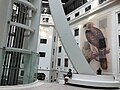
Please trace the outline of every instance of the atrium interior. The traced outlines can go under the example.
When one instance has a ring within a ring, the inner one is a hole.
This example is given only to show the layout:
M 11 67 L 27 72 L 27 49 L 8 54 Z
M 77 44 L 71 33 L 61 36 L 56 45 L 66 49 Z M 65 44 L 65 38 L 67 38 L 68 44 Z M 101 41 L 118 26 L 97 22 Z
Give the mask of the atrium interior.
M 86 90 L 92 90 L 96 88 L 98 90 L 102 88 L 108 89 L 119 90 L 120 86 L 120 24 L 120 0 L 0 0 L 0 62 L 0 90 L 37 90 L 41 89 L 43 90 L 47 90 L 51 88 L 51 90 L 62 90 L 66 89 L 73 90 L 71 89 L 79 90 L 77 89 Z M 65 83 L 65 79 L 70 69 L 71 75 Z

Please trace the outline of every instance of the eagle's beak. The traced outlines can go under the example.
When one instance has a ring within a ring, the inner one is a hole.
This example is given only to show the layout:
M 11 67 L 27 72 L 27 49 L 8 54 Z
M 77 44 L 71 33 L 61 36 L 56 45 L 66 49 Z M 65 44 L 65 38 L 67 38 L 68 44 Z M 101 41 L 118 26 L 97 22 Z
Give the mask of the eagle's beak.
M 87 24 L 85 24 L 84 23 L 83 28 L 85 28 Z

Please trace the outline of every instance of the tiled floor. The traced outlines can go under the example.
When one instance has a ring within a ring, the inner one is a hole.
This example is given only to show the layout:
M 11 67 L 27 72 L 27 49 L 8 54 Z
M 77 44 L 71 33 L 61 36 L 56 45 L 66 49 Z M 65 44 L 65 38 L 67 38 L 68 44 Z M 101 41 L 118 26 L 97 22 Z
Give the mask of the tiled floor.
M 86 87 L 88 88 L 85 87 L 75 86 L 68 85 L 64 85 L 56 83 L 44 83 L 46 84 L 42 84 L 40 88 L 40 90 L 120 90 L 120 89 L 100 89 L 98 88 L 99 89 L 91 88 Z

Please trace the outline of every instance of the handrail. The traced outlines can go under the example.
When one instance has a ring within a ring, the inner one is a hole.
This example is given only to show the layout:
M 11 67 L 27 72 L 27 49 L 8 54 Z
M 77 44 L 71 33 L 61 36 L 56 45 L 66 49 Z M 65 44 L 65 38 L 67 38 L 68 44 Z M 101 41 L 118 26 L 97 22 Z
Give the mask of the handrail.
M 24 49 L 16 48 L 9 47 L 5 47 L 5 51 L 7 51 L 18 52 L 30 54 L 32 53 L 32 51 Z
M 27 6 L 32 9 L 32 10 L 36 12 L 37 10 L 35 6 L 29 2 L 25 0 L 12 0 L 20 3 L 21 3 Z
M 26 25 L 19 23 L 10 21 L 9 24 L 15 26 L 23 28 L 30 31 L 30 32 L 34 32 L 34 30 L 30 27 Z

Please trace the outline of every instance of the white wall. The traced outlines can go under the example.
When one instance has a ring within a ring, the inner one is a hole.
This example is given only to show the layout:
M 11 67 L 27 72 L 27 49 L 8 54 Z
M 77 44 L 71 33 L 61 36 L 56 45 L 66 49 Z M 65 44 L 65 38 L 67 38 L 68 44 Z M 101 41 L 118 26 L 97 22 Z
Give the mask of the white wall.
M 119 56 L 118 51 L 119 51 L 117 47 L 118 41 L 116 41 L 118 37 L 117 32 L 118 32 L 116 28 L 114 27 L 118 27 L 120 26 L 115 26 L 116 22 L 116 17 L 115 13 L 119 11 L 120 13 L 120 5 L 118 5 L 119 1 L 115 3 L 114 3 L 111 5 L 107 4 L 109 8 L 106 8 L 104 7 L 105 8 L 98 11 L 100 12 L 96 11 L 94 13 L 87 12 L 89 13 L 87 13 L 82 16 L 80 16 L 76 18 L 74 16 L 75 12 L 77 12 L 81 10 L 82 12 L 82 8 L 86 8 L 83 6 L 79 8 L 81 9 L 76 9 L 76 10 L 67 15 L 67 17 L 71 17 L 71 19 L 73 20 L 69 21 L 70 25 L 70 27 L 73 33 L 75 28 L 79 28 L 80 30 L 80 35 L 76 37 L 75 38 L 76 41 L 80 43 L 79 44 L 80 48 L 82 48 L 83 44 L 82 38 L 86 36 L 83 34 L 83 30 L 82 27 L 86 22 L 91 21 L 95 23 L 95 26 L 99 28 L 100 24 L 99 26 L 99 21 L 105 19 L 107 19 L 107 27 L 105 28 L 100 27 L 102 28 L 100 28 L 105 35 L 106 35 L 107 39 L 107 48 L 110 48 L 110 54 L 107 54 L 108 62 L 108 68 L 107 70 L 103 70 L 103 73 L 106 74 L 115 74 L 113 75 L 117 77 L 116 78 L 120 77 L 118 70 L 120 65 L 119 64 Z M 61 71 L 63 71 L 67 72 L 66 71 L 63 65 L 64 65 L 64 59 L 66 56 L 65 52 L 66 51 L 62 50 L 62 53 L 58 53 L 58 58 L 62 57 L 61 58 L 62 62 L 61 62 L 62 64 L 59 68 L 58 66 L 58 70 L 62 72 L 60 73 L 64 73 Z M 96 71 L 100 65 L 99 62 L 95 61 L 90 63 L 91 67 Z M 58 42 L 58 46 L 61 46 L 61 44 L 62 43 Z M 104 2 L 102 5 L 99 5 L 103 7 L 105 4 Z M 91 4 L 93 4 L 94 7 L 95 2 Z M 96 5 L 97 9 L 99 9 L 98 5 L 97 7 Z M 62 75 L 60 74 L 59 76 L 61 77 Z M 87 6 L 87 5 L 88 4 L 84 5 Z M 73 67 L 71 66 L 70 66 L 71 68 Z M 90 13 L 90 15 L 88 14 Z
M 82 29 L 82 25 L 89 21 L 93 21 L 95 23 L 96 27 L 99 27 L 99 20 L 101 20 L 105 18 L 107 18 L 107 23 L 108 27 L 105 29 L 107 29 L 106 33 L 107 37 L 109 37 L 107 44 L 108 44 L 108 48 L 112 49 L 110 50 L 111 54 L 107 56 L 109 60 L 108 63 L 109 63 L 109 67 L 107 71 L 106 69 L 104 72 L 104 74 L 113 74 L 111 73 L 117 74 L 118 69 L 117 65 L 118 66 L 116 62 L 118 62 L 118 58 L 117 58 L 113 57 L 115 56 L 117 57 L 117 53 L 113 53 L 118 51 L 116 50 L 118 49 L 115 49 L 116 44 L 115 44 L 116 42 L 115 41 L 117 40 L 114 40 L 118 37 L 114 37 L 113 32 L 116 31 L 112 28 L 115 26 L 112 26 L 111 27 L 112 23 L 116 22 L 112 19 L 116 18 L 114 16 L 112 17 L 111 15 L 116 12 L 112 10 L 115 10 L 119 7 L 117 6 L 114 7 L 110 7 L 109 9 L 105 9 L 101 10 L 98 12 L 96 12 L 93 14 L 88 15 L 84 18 L 80 17 L 82 18 L 77 17 L 79 18 L 75 18 L 73 14 L 76 12 L 78 12 L 78 10 L 80 10 L 80 9 L 79 9 L 76 10 L 69 14 L 68 17 L 70 16 L 73 17 L 73 20 L 69 21 L 72 32 L 74 32 L 75 27 L 76 28 L 79 28 L 80 29 L 80 33 L 79 33 L 80 35 L 76 37 L 75 38 L 76 41 L 79 42 L 79 47 L 81 48 L 83 46 L 83 42 L 79 39 L 86 36 L 80 34 L 83 33 Z M 63 47 L 62 46 L 62 51 L 61 53 L 57 53 L 56 64 L 56 68 L 58 71 L 59 77 L 63 77 L 63 73 L 64 75 L 68 70 L 69 68 L 73 69 L 73 67 L 71 63 L 70 64 L 70 60 L 69 63 L 68 67 L 64 67 L 64 58 L 67 57 L 67 56 L 64 50 L 63 51 Z M 50 61 L 48 60 L 49 61 L 44 64 L 42 64 L 46 61 L 44 61 L 45 59 L 41 60 L 43 59 L 39 59 L 42 61 L 40 61 L 41 63 L 41 67 L 42 65 L 45 70 L 47 68 L 45 67 L 49 64 L 50 66 Z M 94 71 L 96 71 L 96 70 L 99 65 L 99 63 L 98 62 L 94 62 L 98 64 L 96 65 L 93 63 L 92 63 Z M 59 58 L 61 58 L 61 66 L 57 66 L 58 57 Z M 41 45 L 41 47 L 44 47 L 40 50 L 46 50 L 50 47 L 47 47 L 47 48 Z M 62 45 L 60 41 L 58 39 L 59 43 L 58 41 L 58 47 Z M 86 8 L 83 6 L 81 9 L 82 12 L 83 9 L 82 8 Z M 52 52 L 48 50 L 47 52 L 52 53 Z M 49 43 L 48 45 L 52 44 L 53 43 Z M 110 37 L 112 36 L 115 38 Z M 88 4 L 84 5 L 87 6 L 87 5 Z M 51 40 L 50 40 L 51 42 L 53 41 Z M 51 50 L 53 48 L 52 46 Z M 96 3 L 91 3 L 94 4 Z M 114 43 L 112 43 L 113 41 Z M 47 59 L 49 58 L 45 58 Z M 112 11 L 114 12 L 111 12 Z
M 11 86 L 0 86 L 0 90 L 39 90 L 42 84 L 45 84 L 38 81 L 35 81 L 35 82 L 28 84 L 21 85 Z
M 50 67 L 51 60 L 52 46 L 52 40 L 53 28 L 48 26 L 40 26 L 40 35 L 38 48 L 38 52 L 45 52 L 46 53 L 45 57 L 39 57 L 38 72 L 41 73 L 45 73 L 46 77 L 45 80 L 48 81 L 49 81 Z M 47 39 L 47 44 L 40 44 L 40 38 L 43 39 Z
M 118 31 L 116 30 L 119 30 L 115 28 L 120 26 L 116 26 L 116 12 L 120 11 L 120 7 L 119 2 L 118 0 L 117 2 L 112 4 L 113 5 L 109 5 L 107 8 L 103 7 L 105 8 L 98 10 L 100 11 L 95 11 L 94 13 L 87 12 L 89 13 L 84 14 L 83 17 L 81 16 L 78 17 L 73 19 L 74 20 L 69 21 L 70 25 L 71 28 L 73 29 L 78 26 L 83 26 L 86 22 L 91 21 L 95 23 L 95 26 L 99 28 L 99 22 L 99 21 L 105 19 L 106 17 L 107 21 L 107 27 L 105 28 L 100 28 L 103 31 L 107 38 L 107 48 L 110 48 L 110 54 L 107 55 L 109 68 L 106 70 L 104 70 L 104 74 L 114 74 L 116 77 L 116 79 L 118 75 L 119 61 L 118 53 L 119 49 L 118 51 L 119 48 L 117 48 L 118 44 L 117 37 L 118 39 Z M 83 44 L 82 40 L 84 36 L 85 38 L 85 35 L 83 35 L 83 30 L 84 29 L 80 28 L 80 32 L 81 34 L 80 39 L 81 37 L 80 44 L 80 49 L 83 45 Z M 96 71 L 96 70 L 99 65 L 99 64 L 100 63 L 96 62 L 98 65 L 96 66 L 94 62 L 92 65 L 94 70 Z M 102 5 L 100 6 L 102 6 L 106 5 L 104 4 Z M 74 38 L 77 39 L 77 38 L 78 37 Z M 98 6 L 97 8 L 99 8 Z M 88 14 L 90 13 L 90 15 Z M 68 16 L 70 16 L 69 14 Z M 77 13 L 77 10 L 76 11 Z M 97 68 L 94 68 L 95 67 Z
M 47 39 L 47 44 L 40 44 L 39 47 L 39 52 L 46 52 L 46 56 L 44 57 L 40 57 L 39 61 L 40 59 L 39 63 L 39 67 L 40 65 L 42 69 L 48 69 L 46 68 L 50 69 L 51 53 L 53 52 L 51 52 L 52 48 L 52 34 L 53 32 L 52 27 L 46 27 L 40 26 L 44 29 L 41 29 L 41 39 Z M 39 39 L 39 41 L 40 41 L 40 40 Z
M 68 69 L 72 69 L 72 72 L 75 73 L 76 73 L 76 72 L 71 63 L 68 56 L 67 55 L 62 45 L 60 39 L 58 39 L 58 49 L 60 45 L 61 46 L 62 46 L 62 50 L 61 53 L 58 53 L 57 51 L 57 56 L 56 61 L 57 59 L 56 63 L 57 62 L 56 64 L 58 72 L 58 77 L 59 79 L 63 79 L 63 74 L 67 74 L 68 70 Z M 67 58 L 68 58 L 68 67 L 65 67 L 64 64 L 65 64 L 64 59 Z M 61 65 L 59 67 L 58 64 L 58 58 L 61 58 Z
M 10 9 L 9 5 L 10 1 L 6 0 L 0 0 L 0 42 L 1 40 L 0 44 L 0 48 L 4 46 L 5 48 L 6 44 L 5 46 L 7 39 L 6 41 L 7 35 L 7 22 L 9 19 L 9 15 L 8 14 L 10 13 L 9 9 Z
M 11 6 L 10 2 L 12 1 L 10 0 L 0 0 L 0 71 L 2 71 L 3 61 L 3 53 L 2 48 L 5 47 L 6 47 L 7 37 L 8 32 L 7 34 L 7 27 L 8 29 L 7 25 L 8 27 L 8 21 L 11 19 L 9 18 L 11 14 L 11 7 L 9 6 Z M 1 81 L 1 76 L 2 72 L 0 72 L 0 79 Z
M 56 48 L 57 50 L 56 46 L 56 42 L 54 42 L 54 36 L 56 36 L 56 40 L 57 40 L 56 31 L 54 29 L 54 25 L 51 15 L 47 14 L 42 14 L 41 17 L 40 28 L 39 39 L 38 37 L 39 41 L 37 51 L 38 52 L 46 52 L 46 56 L 44 57 L 39 57 L 38 72 L 39 73 L 45 73 L 46 76 L 45 81 L 49 81 L 50 83 L 51 79 L 53 82 L 55 78 L 56 61 L 55 62 L 56 58 Z M 47 39 L 47 43 L 45 44 L 40 43 L 40 39 Z M 49 19 L 48 22 L 43 21 L 43 18 L 47 18 Z M 53 49 L 55 49 L 54 54 L 53 56 Z M 52 66 L 52 61 L 53 63 L 53 69 Z M 51 78 L 52 75 L 52 80 Z
M 119 40 L 118 35 L 120 35 L 120 31 L 119 33 L 120 29 L 120 25 L 118 23 L 118 18 L 117 14 L 120 13 L 120 4 L 117 8 L 116 6 L 116 9 L 113 10 L 112 13 L 111 17 L 114 19 L 111 20 L 112 24 L 111 27 L 113 28 L 112 35 L 112 39 L 111 37 L 112 41 L 111 43 L 113 43 L 112 46 L 112 56 L 113 64 L 112 62 L 113 69 L 112 67 L 113 71 L 114 76 L 115 74 L 116 79 L 120 80 L 120 67 L 119 69 L 120 65 L 120 61 L 119 63 L 120 59 L 119 61 L 120 55 L 119 57 L 120 53 L 120 49 L 119 51 L 120 47 L 119 49 L 119 42 L 120 44 Z M 114 32 L 115 31 L 117 32 Z

